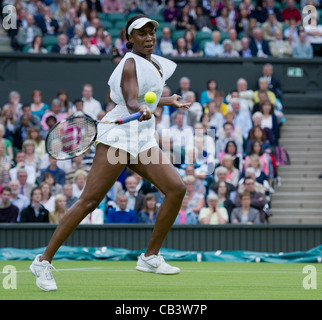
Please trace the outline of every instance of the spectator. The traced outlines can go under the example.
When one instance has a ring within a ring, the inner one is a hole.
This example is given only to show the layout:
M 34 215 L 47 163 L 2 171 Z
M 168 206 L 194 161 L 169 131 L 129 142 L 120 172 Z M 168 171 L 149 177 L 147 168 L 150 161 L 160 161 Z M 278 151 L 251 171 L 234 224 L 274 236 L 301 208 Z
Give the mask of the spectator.
M 231 29 L 235 27 L 235 22 L 233 18 L 229 15 L 229 12 L 227 7 L 223 7 L 220 11 L 219 16 L 216 17 L 216 25 L 217 29 L 221 32 L 227 32 Z
M 68 93 L 66 90 L 59 90 L 56 95 L 56 98 L 60 100 L 61 104 L 62 112 L 66 112 L 69 116 L 70 115 L 72 114 L 72 110 L 71 110 L 73 106 L 72 102 L 69 100 Z
M 222 166 L 220 166 L 216 168 L 214 176 L 214 183 L 213 183 L 209 186 L 209 190 L 214 192 L 216 183 L 222 182 L 226 182 L 225 183 L 227 187 L 229 199 L 233 202 L 235 201 L 236 193 L 236 188 L 232 184 L 227 181 L 228 170 L 224 167 Z
M 76 171 L 81 170 L 85 171 L 88 174 L 90 170 L 90 166 L 86 165 L 85 165 L 82 163 L 83 159 L 83 154 L 72 159 L 72 167 L 68 170 L 66 172 L 66 183 L 72 183 Z
M 102 4 L 102 8 L 103 12 L 107 13 L 108 14 L 119 13 L 123 13 L 124 11 L 122 0 L 103 0 Z
M 47 127 L 48 125 L 48 130 L 41 130 L 40 134 L 42 139 L 44 139 L 45 140 L 49 131 L 57 122 L 57 120 L 55 116 L 50 115 L 50 116 L 47 117 L 46 121 Z M 43 155 L 46 156 L 46 155 L 47 154 Z
M 39 131 L 42 129 L 40 120 L 41 120 L 38 116 L 32 113 L 30 105 L 26 105 L 28 104 L 22 106 L 22 114 L 17 120 L 15 124 L 15 130 L 21 126 L 21 122 L 22 116 L 26 116 L 29 120 L 30 124 L 34 127 L 36 127 Z M 29 131 L 31 129 L 30 127 Z
M 29 222 L 30 223 L 38 222 L 43 223 L 48 223 L 49 221 L 49 214 L 48 210 L 44 208 L 45 207 L 41 204 L 42 196 L 40 187 L 36 187 L 32 189 L 30 199 L 31 197 L 31 200 L 29 206 L 22 210 L 21 215 L 20 222 L 23 223 Z
M 82 37 L 84 33 L 84 30 L 82 25 L 80 24 L 75 24 L 75 25 L 73 28 L 73 33 L 69 41 L 69 47 L 71 52 L 74 53 L 76 48 L 77 47 L 82 45 Z
M 225 154 L 222 158 L 221 162 L 221 166 L 227 168 L 227 174 L 226 181 L 232 184 L 236 187 L 238 186 L 239 176 L 240 178 L 240 173 L 238 169 L 234 166 L 234 161 L 233 157 L 229 154 Z
M 9 182 L 9 187 L 11 190 L 11 203 L 17 207 L 18 207 L 19 210 L 17 218 L 17 222 L 21 221 L 20 220 L 21 211 L 29 205 L 30 201 L 28 197 L 23 195 L 19 193 L 20 189 L 20 184 L 18 180 L 13 180 Z
M 132 210 L 133 210 L 138 213 L 139 212 L 143 209 L 144 198 L 145 196 L 142 191 L 138 191 L 137 189 L 138 183 L 137 179 L 132 175 L 128 176 L 125 180 L 125 187 L 126 191 L 125 194 L 127 198 L 127 209 Z
M 251 18 L 250 16 L 247 26 L 246 26 L 244 31 L 243 36 L 248 38 L 251 39 L 253 38 L 253 33 L 256 28 L 258 28 L 257 22 L 256 18 Z
M 236 30 L 238 35 L 244 34 L 247 28 L 249 21 L 249 15 L 245 6 L 241 5 L 239 9 L 239 15 L 236 20 L 235 27 Z
M 241 206 L 233 209 L 232 213 L 231 218 L 233 224 L 260 224 L 260 218 L 259 211 L 256 209 L 250 206 L 251 202 L 251 193 L 247 191 L 244 191 L 240 196 L 240 198 Z
M 31 47 L 28 51 L 30 53 L 41 53 L 45 54 L 49 52 L 48 51 L 43 45 L 43 43 L 42 36 L 38 35 L 36 36 L 35 36 L 32 42 Z
M 245 37 L 244 36 L 241 40 L 241 51 L 239 53 L 240 56 L 244 58 L 251 58 L 253 56 L 252 53 L 252 52 L 249 46 L 250 46 L 250 43 L 249 38 Z
M 60 169 L 57 165 L 57 160 L 51 157 L 49 157 L 49 166 L 45 169 L 41 170 L 40 179 L 40 181 L 44 181 L 44 175 L 49 172 L 50 173 L 52 174 L 54 178 L 54 182 L 62 186 L 65 184 L 65 178 L 66 174 L 64 170 Z
M 184 120 L 185 114 L 186 113 L 179 111 L 176 112 L 174 118 L 175 124 L 170 127 L 169 134 L 173 142 L 173 147 L 178 148 L 183 148 L 185 149 L 187 145 L 187 142 L 191 140 L 193 136 L 193 127 L 187 124 L 184 124 Z
M 40 183 L 39 187 L 40 187 L 42 195 L 42 197 L 41 204 L 50 212 L 54 211 L 55 207 L 55 195 L 54 197 L 51 193 L 51 185 L 47 182 L 43 181 L 45 182 Z
M 196 122 L 199 122 L 203 112 L 203 109 L 200 103 L 196 101 L 196 96 L 194 92 L 193 91 L 189 91 L 186 95 L 186 101 L 191 104 L 188 110 L 196 115 Z M 189 115 L 189 112 L 184 112 Z
M 255 28 L 253 31 L 252 35 L 253 35 L 250 42 L 250 48 L 253 56 L 257 57 L 266 58 L 271 55 L 268 42 L 262 38 L 262 30 L 259 28 Z
M 176 30 L 191 30 L 194 26 L 195 22 L 193 17 L 194 16 L 190 15 L 190 7 L 188 3 L 186 3 L 182 8 L 180 13 L 176 20 Z
M 225 39 L 223 42 L 224 52 L 218 57 L 239 57 L 239 53 L 235 50 L 232 47 L 232 43 L 230 39 Z
M 12 204 L 10 200 L 11 196 L 11 190 L 10 188 L 5 186 L 1 189 L 0 216 L 0 222 L 3 223 L 13 223 L 17 222 L 18 213 L 19 211 L 18 207 Z
M 318 24 L 315 26 L 311 24 L 308 24 L 304 26 L 304 31 L 306 32 L 308 40 L 309 40 L 313 48 L 314 56 L 322 56 L 322 25 L 320 24 Z
M 27 136 L 27 140 L 30 140 L 34 142 L 35 144 L 35 153 L 40 159 L 44 156 L 46 152 L 45 145 L 45 141 L 40 137 L 38 128 L 36 127 L 31 127 L 28 131 Z
M 89 84 L 85 84 L 83 87 L 82 93 L 83 107 L 84 113 L 88 115 L 95 120 L 97 120 L 97 116 L 102 109 L 101 103 L 93 97 L 93 86 Z
M 234 207 L 234 203 L 229 199 L 228 190 L 226 183 L 223 181 L 221 181 L 216 184 L 214 189 L 215 193 L 218 197 L 218 207 L 221 208 L 225 208 L 227 212 L 228 216 L 228 221 L 230 224 L 231 220 L 231 213 Z
M 167 0 L 165 8 L 163 12 L 164 19 L 166 22 L 175 23 L 177 19 L 180 15 L 180 11 L 175 5 L 175 1 L 173 0 Z
M 266 190 L 263 184 L 260 183 L 256 181 L 256 177 L 255 170 L 253 167 L 249 166 L 244 173 L 244 177 L 241 178 L 239 182 L 238 191 L 239 193 L 243 193 L 245 190 L 244 180 L 246 177 L 250 177 L 255 181 L 254 188 L 255 191 L 258 192 L 262 193 L 264 195 L 266 194 Z
M 201 50 L 200 52 L 200 49 L 198 41 L 195 41 L 195 32 L 191 30 L 186 30 L 185 34 L 184 35 L 184 39 L 186 40 L 186 44 L 187 48 L 193 52 L 193 55 L 198 56 L 202 55 L 203 54 Z
M 253 141 L 257 140 L 261 143 L 264 150 L 267 148 L 271 148 L 272 146 L 271 142 L 266 138 L 266 134 L 264 129 L 260 127 L 262 126 L 260 125 L 254 125 L 252 129 L 250 130 L 248 140 L 247 138 L 246 151 L 247 155 L 249 153 L 250 147 Z
M 156 197 L 151 193 L 149 193 L 145 195 L 144 199 L 143 208 L 138 214 L 138 223 L 153 224 L 155 223 L 155 221 L 157 214 L 157 206 Z
M 200 103 L 204 109 L 205 108 L 206 108 L 208 102 L 212 101 L 210 100 L 215 100 L 215 95 L 217 91 L 217 83 L 215 79 L 209 79 L 207 82 L 207 89 L 201 92 L 200 99 Z
M 77 16 L 78 14 L 80 24 L 84 29 L 85 24 L 89 21 L 90 21 L 90 12 L 87 1 L 81 1 L 78 7 Z
M 252 119 L 253 121 L 254 127 L 258 127 L 258 126 L 262 128 L 262 125 L 263 115 L 259 110 L 252 115 Z M 263 128 L 263 129 L 265 133 L 266 138 L 266 142 L 267 142 L 272 146 L 276 145 L 273 143 L 275 143 L 273 134 L 271 130 L 267 128 Z M 264 101 L 268 100 L 266 99 L 267 100 L 262 100 Z
M 39 173 L 41 161 L 41 159 L 36 153 L 36 145 L 34 141 L 32 140 L 26 139 L 23 144 L 22 146 L 22 150 L 25 154 L 25 163 L 26 165 L 34 167 L 36 171 L 36 175 L 40 174 Z
M 210 57 L 215 57 L 221 55 L 224 51 L 223 45 L 220 43 L 221 39 L 221 35 L 219 31 L 213 31 L 212 34 L 212 41 L 207 41 L 205 44 L 204 52 L 205 56 Z
M 50 108 L 48 104 L 43 102 L 42 97 L 42 92 L 39 90 L 34 90 L 32 94 L 32 101 L 30 105 L 31 109 L 31 114 L 32 114 L 38 117 L 40 121 L 47 110 L 48 111 Z
M 266 10 L 268 16 L 274 13 L 276 18 L 278 22 L 282 22 L 282 15 L 280 9 L 276 6 L 275 5 L 275 1 L 273 0 L 266 0 L 264 4 L 264 10 Z
M 103 29 L 104 30 L 98 17 L 96 12 L 92 11 L 91 14 L 92 18 L 91 18 L 90 22 L 85 24 L 85 33 L 90 37 L 90 41 L 92 44 L 97 46 L 97 44 L 92 41 L 94 38 L 99 28 L 102 27 Z M 99 47 L 98 49 L 100 49 Z
M 47 118 L 50 116 L 54 116 L 57 120 L 57 122 L 59 122 L 67 118 L 68 116 L 69 115 L 65 112 L 62 112 L 62 104 L 60 100 L 56 98 L 54 100 L 53 98 L 49 111 L 45 113 L 41 120 L 42 129 L 44 130 L 48 130 L 49 128 L 46 122 Z
M 89 10 L 98 12 L 102 12 L 102 8 L 100 0 L 86 0 L 88 5 Z
M 227 145 L 228 141 L 234 141 L 235 144 L 237 148 L 237 150 L 236 150 L 238 154 L 243 154 L 243 147 L 239 140 L 236 137 L 234 133 L 234 128 L 233 123 L 229 122 L 225 122 L 223 125 L 223 133 L 216 142 L 216 158 L 220 159 L 220 161 L 221 161 L 223 154 L 221 153 L 225 152 Z
M 126 36 L 126 31 L 124 26 L 120 31 L 119 37 L 116 39 L 115 40 L 114 45 L 118 52 L 121 57 L 123 57 L 128 50 L 129 50 L 126 45 L 127 41 Z
M 277 141 L 279 137 L 279 130 L 278 121 L 276 116 L 274 112 L 274 108 L 271 102 L 267 100 L 267 101 L 262 102 L 260 107 L 260 111 L 263 115 L 263 118 L 261 123 L 261 127 L 270 129 L 275 139 L 274 140 L 275 144 L 273 145 L 277 145 Z
M 19 92 L 17 91 L 11 91 L 9 94 L 8 100 L 9 100 L 2 108 L 2 110 L 7 107 L 12 111 L 15 120 L 17 120 L 22 114 L 22 108 L 23 104 L 21 102 L 21 97 Z
M 183 199 L 178 215 L 174 223 L 176 225 L 180 224 L 181 225 L 186 225 L 197 224 L 198 222 L 197 215 L 187 208 L 189 203 L 189 195 L 187 192 Z
M 98 208 L 96 208 L 96 209 L 87 215 L 81 222 L 81 224 L 104 224 L 104 213 L 102 209 Z
M 285 28 L 284 31 L 283 35 L 285 39 L 286 40 L 290 42 L 290 44 L 293 44 L 297 42 L 298 40 L 298 34 L 299 28 L 297 24 L 296 19 L 292 18 L 289 20 L 288 27 L 289 28 Z
M 269 41 L 275 40 L 275 32 L 276 30 L 280 30 L 282 33 L 282 27 L 283 27 L 282 23 L 277 20 L 275 13 L 270 13 L 268 16 L 268 20 L 263 23 L 262 26 L 262 31 L 263 39 Z
M 220 111 L 220 106 L 217 105 L 215 101 L 209 101 L 207 105 L 208 112 L 209 118 L 209 125 L 212 127 L 216 128 L 216 136 L 218 136 L 219 132 L 220 129 L 223 128 L 224 121 L 224 117 L 222 113 Z
M 72 184 L 68 183 L 65 183 L 63 190 L 63 194 L 65 195 L 66 199 L 66 208 L 68 209 L 79 199 L 75 196 L 73 196 L 73 189 Z
M 60 34 L 58 37 L 58 43 L 52 46 L 51 53 L 63 54 L 67 54 L 72 52 L 68 44 L 68 39 L 66 34 Z
M 58 5 L 58 10 L 54 11 L 54 17 L 58 23 L 59 27 L 58 33 L 59 32 L 65 32 L 66 30 L 64 28 L 66 24 L 69 20 L 70 16 L 69 15 L 69 10 L 68 3 L 64 1 L 60 1 Z M 76 15 L 76 12 L 75 13 Z
M 185 39 L 182 37 L 181 37 L 176 40 L 175 48 L 172 52 L 172 56 L 175 57 L 190 57 L 194 55 L 192 51 L 193 50 L 191 50 L 187 48 Z
M 295 1 L 293 0 L 287 0 L 287 4 L 286 6 L 282 11 L 282 18 L 284 23 L 289 24 L 290 20 L 292 18 L 296 20 L 297 25 L 299 25 L 301 22 L 302 17 L 301 16 L 301 11 L 295 7 Z
M 44 6 L 42 10 L 42 14 L 36 16 L 35 19 L 37 25 L 41 30 L 43 35 L 57 35 L 59 30 L 59 26 L 58 22 L 54 17 L 50 10 L 50 6 Z
M 233 124 L 238 127 L 241 128 L 243 137 L 247 140 L 248 134 L 249 132 L 252 127 L 252 123 L 250 113 L 247 109 L 247 111 L 241 110 L 240 106 L 240 102 L 239 99 L 233 99 L 231 103 L 232 111 L 234 112 L 235 116 L 234 121 L 233 119 Z
M 174 50 L 174 44 L 171 38 L 171 29 L 168 27 L 164 27 L 162 30 L 162 36 L 157 40 L 157 44 L 156 51 L 159 55 L 166 56 L 170 56 Z
M 73 196 L 79 198 L 85 186 L 88 175 L 85 171 L 81 170 L 77 170 L 74 175 L 72 186 L 73 190 Z
M 211 24 L 209 16 L 205 14 L 204 13 L 202 6 L 197 6 L 196 9 L 196 16 L 194 19 L 194 24 L 196 31 L 211 32 L 213 28 L 213 25 Z
M 197 192 L 195 190 L 195 182 L 196 180 L 194 176 L 186 176 L 183 178 L 183 182 L 185 183 L 189 197 L 189 201 L 187 206 L 187 210 L 191 210 L 194 214 L 199 215 L 200 210 L 205 206 L 205 202 L 204 195 L 203 193 Z
M 8 157 L 10 161 L 13 160 L 14 155 L 13 151 L 12 142 L 8 139 L 4 138 L 5 134 L 5 128 L 1 123 L 0 125 L 0 144 L 3 145 L 4 149 L 4 156 Z M 10 169 L 9 167 L 8 170 Z
M 84 33 L 81 38 L 82 39 L 82 43 L 81 45 L 77 45 L 75 48 L 74 54 L 79 55 L 99 55 L 100 53 L 100 51 L 96 45 L 91 44 L 90 38 Z
M 15 131 L 12 136 L 13 140 L 13 147 L 20 150 L 22 147 L 23 141 L 27 138 L 27 134 L 28 130 L 32 127 L 32 123 L 31 125 L 30 120 L 27 115 L 23 115 L 21 118 L 21 121 L 19 125 L 15 129 Z
M 225 156 L 223 155 L 229 154 L 233 159 L 233 161 L 235 168 L 239 170 L 239 172 L 242 172 L 243 168 L 243 153 L 239 152 L 238 153 L 238 148 L 237 144 L 238 140 L 235 140 L 231 139 L 227 141 L 224 151 L 220 152 L 219 155 L 219 161 L 221 164 L 222 158 Z
M 275 40 L 273 40 L 269 42 L 269 46 L 271 54 L 273 57 L 282 58 L 292 57 L 292 48 L 289 42 L 283 40 L 283 35 L 281 30 L 277 29 L 276 31 L 275 29 Z
M 185 76 L 183 77 L 181 77 L 179 81 L 179 87 L 176 92 L 176 94 L 180 95 L 183 101 L 184 100 L 186 99 L 186 94 L 190 91 L 194 91 L 194 92 L 196 95 L 197 98 L 197 94 L 191 87 L 191 79 Z
M 245 171 L 248 167 L 249 163 L 249 159 L 251 155 L 256 154 L 259 158 L 261 164 L 261 168 L 267 177 L 270 177 L 270 160 L 269 155 L 267 155 L 264 151 L 260 142 L 261 141 L 256 140 L 251 143 L 248 155 L 245 158 L 245 164 L 244 169 Z
M 117 196 L 117 208 L 112 208 L 108 210 L 107 214 L 106 223 L 136 223 L 137 221 L 137 214 L 135 210 L 129 209 L 127 208 L 128 202 L 128 198 L 125 194 L 121 194 Z
M 262 24 L 263 23 L 267 20 L 267 12 L 263 7 L 263 1 L 257 1 L 256 4 L 256 8 L 251 11 L 250 16 L 251 18 L 255 18 L 257 21 L 257 22 Z
M 259 90 L 254 91 L 254 102 L 255 104 L 259 102 L 259 93 L 262 92 L 266 92 L 266 94 L 268 98 L 268 99 L 274 106 L 276 103 L 276 96 L 273 91 L 269 90 L 269 85 L 268 81 L 266 77 L 260 77 L 258 81 L 258 84 Z M 255 111 L 253 108 L 253 112 Z
M 49 212 L 49 223 L 54 224 L 58 224 L 67 212 L 66 203 L 66 197 L 62 194 L 58 194 L 55 199 L 54 206 L 54 210 Z
M 242 49 L 241 42 L 237 37 L 237 33 L 236 29 L 233 29 L 233 28 L 228 31 L 228 35 L 229 39 L 231 42 L 232 49 L 238 52 L 240 52 Z
M 113 41 L 112 37 L 109 33 L 105 32 L 103 34 L 103 42 L 101 50 L 100 48 L 100 53 L 106 55 L 104 54 L 112 56 L 115 50 L 114 46 L 113 45 Z
M 26 45 L 31 45 L 33 40 L 35 36 L 42 36 L 42 32 L 41 29 L 36 26 L 34 17 L 31 13 L 26 16 L 27 25 L 26 26 L 19 29 L 17 36 L 17 42 L 21 49 Z
M 159 9 L 158 2 L 154 0 L 141 0 L 141 7 L 144 13 L 144 14 L 149 15 L 157 14 L 159 13 Z
M 309 41 L 307 39 L 307 35 L 305 31 L 301 31 L 300 33 L 299 31 L 299 38 L 297 42 L 298 43 L 293 44 L 293 57 L 296 58 L 308 58 L 308 59 L 313 57 L 313 48 Z
M 200 224 L 208 224 L 212 225 L 223 224 L 227 224 L 227 223 L 229 219 L 227 211 L 223 206 L 219 208 L 218 201 L 218 197 L 215 193 L 210 193 L 207 197 L 207 203 L 208 207 L 205 207 L 200 210 L 199 219 Z
M 11 168 L 9 171 L 10 176 L 10 180 L 15 180 L 18 178 L 19 182 L 24 186 L 26 182 L 32 185 L 34 185 L 36 181 L 36 171 L 34 167 L 27 164 L 26 161 L 26 156 L 24 152 L 19 150 L 16 154 L 15 159 L 15 163 L 16 163 L 15 167 Z M 23 178 L 22 176 L 22 172 L 20 172 L 21 174 L 21 179 L 20 181 L 18 172 L 19 173 L 20 169 L 23 169 L 24 173 Z M 28 196 L 28 192 L 26 193 L 23 193 Z M 24 189 L 25 192 L 28 190 Z
M 268 63 L 264 65 L 262 69 L 262 76 L 266 78 L 268 82 L 268 87 L 267 89 L 273 92 L 277 98 L 281 99 L 282 93 L 281 85 L 279 80 L 274 74 L 273 64 Z

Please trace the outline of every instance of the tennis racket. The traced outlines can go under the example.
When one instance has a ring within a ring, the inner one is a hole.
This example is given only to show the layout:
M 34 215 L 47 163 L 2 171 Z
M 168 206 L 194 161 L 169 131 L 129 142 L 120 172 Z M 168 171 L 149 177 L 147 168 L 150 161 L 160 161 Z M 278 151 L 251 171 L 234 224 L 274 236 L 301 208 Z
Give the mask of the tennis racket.
M 72 116 L 65 119 L 54 125 L 50 130 L 46 138 L 46 151 L 51 157 L 57 160 L 65 160 L 74 158 L 86 152 L 94 143 L 97 137 L 97 124 L 100 123 L 120 125 L 141 118 L 141 112 L 137 112 L 129 116 L 112 121 L 97 121 L 85 116 Z

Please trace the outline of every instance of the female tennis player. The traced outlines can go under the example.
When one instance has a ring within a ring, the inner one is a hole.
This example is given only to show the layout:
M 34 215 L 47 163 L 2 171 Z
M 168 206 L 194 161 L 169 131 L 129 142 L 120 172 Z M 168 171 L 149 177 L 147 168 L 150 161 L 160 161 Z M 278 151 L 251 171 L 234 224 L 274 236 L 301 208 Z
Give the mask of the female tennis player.
M 116 128 L 107 124 L 99 124 L 96 152 L 86 185 L 78 201 L 72 206 L 59 224 L 43 254 L 36 257 L 30 267 L 31 272 L 36 276 L 36 283 L 39 288 L 45 291 L 58 290 L 52 275 L 52 259 L 59 248 L 84 218 L 97 207 L 126 166 L 155 185 L 165 196 L 157 216 L 154 229 L 149 243 L 146 252 L 139 257 L 136 268 L 141 271 L 164 274 L 176 274 L 180 272 L 179 268 L 171 266 L 165 262 L 159 251 L 165 238 L 176 218 L 186 191 L 185 186 L 176 170 L 160 149 L 154 137 L 155 127 L 155 121 L 153 113 L 157 106 L 171 105 L 178 108 L 189 108 L 190 104 L 178 101 L 181 97 L 175 94 L 169 97 L 161 97 L 165 82 L 173 73 L 176 67 L 175 63 L 167 59 L 153 54 L 156 42 L 156 29 L 159 23 L 143 15 L 138 15 L 128 20 L 126 28 L 127 32 L 128 48 L 133 50 L 125 55 L 112 74 L 108 83 L 111 90 L 111 98 L 117 105 L 102 120 L 107 121 L 124 117 L 139 111 L 142 114 L 138 121 L 134 121 L 121 125 Z M 157 100 L 148 107 L 144 101 L 144 94 L 150 90 L 157 94 Z M 114 161 L 125 157 L 126 161 Z

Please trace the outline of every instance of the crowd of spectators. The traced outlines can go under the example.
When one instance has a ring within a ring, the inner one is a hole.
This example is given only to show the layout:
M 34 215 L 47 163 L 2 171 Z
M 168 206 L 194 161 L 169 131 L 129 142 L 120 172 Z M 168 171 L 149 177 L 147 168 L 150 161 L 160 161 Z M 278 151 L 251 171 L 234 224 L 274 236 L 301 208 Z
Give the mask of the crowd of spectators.
M 182 98 L 192 103 L 190 109 L 177 109 L 169 106 L 157 107 L 155 112 L 157 137 L 160 147 L 176 167 L 186 186 L 187 192 L 175 224 L 269 223 L 270 209 L 270 200 L 278 176 L 275 149 L 279 140 L 279 130 L 284 121 L 281 86 L 274 74 L 273 66 L 268 63 L 264 65 L 256 88 L 249 88 L 247 79 L 241 78 L 236 82 L 236 89 L 226 93 L 220 89 L 220 83 L 215 79 L 207 79 L 203 92 L 195 92 L 188 77 L 182 77 L 178 83 L 177 88 L 164 87 L 163 96 L 179 94 Z M 103 104 L 95 98 L 94 88 L 89 84 L 85 84 L 76 98 L 71 101 L 68 92 L 60 89 L 51 101 L 44 101 L 41 90 L 34 90 L 29 97 L 21 97 L 18 91 L 10 92 L 7 103 L 1 107 L 0 142 L 0 184 L 1 188 L 0 215 L 0 222 L 41 222 L 58 223 L 67 211 L 79 198 L 85 185 L 95 153 L 94 147 L 72 160 L 59 161 L 48 156 L 45 147 L 45 140 L 49 130 L 56 123 L 75 113 L 84 115 L 99 120 L 114 107 L 113 101 Z M 164 196 L 156 187 L 135 173 L 126 168 L 95 210 L 84 219 L 82 223 L 100 224 L 107 223 L 154 223 Z
M 66 0 L 4 0 L 2 5 L 13 4 L 16 8 L 18 21 L 16 29 L 9 29 L 8 32 L 13 50 L 34 53 L 109 55 L 117 59 L 127 53 L 124 25 L 128 17 L 135 14 L 145 14 L 157 19 L 159 22 L 157 54 L 168 56 L 192 57 L 196 56 L 219 57 L 284 57 L 309 58 L 322 55 L 321 0 L 281 0 L 259 0 L 255 1 L 247 0 L 238 1 L 228 0 L 157 0 Z M 308 13 L 303 9 L 305 5 L 310 5 L 308 24 L 303 22 Z

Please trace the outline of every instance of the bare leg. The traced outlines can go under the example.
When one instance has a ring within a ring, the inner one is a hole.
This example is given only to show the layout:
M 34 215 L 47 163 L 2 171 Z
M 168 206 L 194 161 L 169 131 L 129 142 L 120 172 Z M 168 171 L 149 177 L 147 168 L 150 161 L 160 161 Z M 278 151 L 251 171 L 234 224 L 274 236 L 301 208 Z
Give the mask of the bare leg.
M 145 254 L 146 257 L 154 254 L 157 255 L 167 234 L 170 230 L 177 216 L 180 209 L 182 200 L 185 194 L 186 190 L 185 186 L 180 176 L 176 170 L 159 148 L 155 147 L 147 151 L 149 158 L 153 153 L 153 163 L 144 164 L 139 160 L 139 164 L 129 164 L 128 167 L 132 170 L 139 174 L 144 178 L 154 184 L 165 196 L 158 212 L 153 232 Z
M 100 143 L 97 148 L 91 169 L 86 184 L 84 191 L 79 199 L 68 211 L 59 224 L 54 233 L 45 251 L 39 261 L 46 260 L 51 262 L 55 254 L 59 248 L 84 218 L 97 207 L 123 170 L 127 164 L 116 163 L 118 164 L 110 164 L 107 159 L 107 152 L 110 147 Z M 116 155 L 124 151 L 116 151 Z

